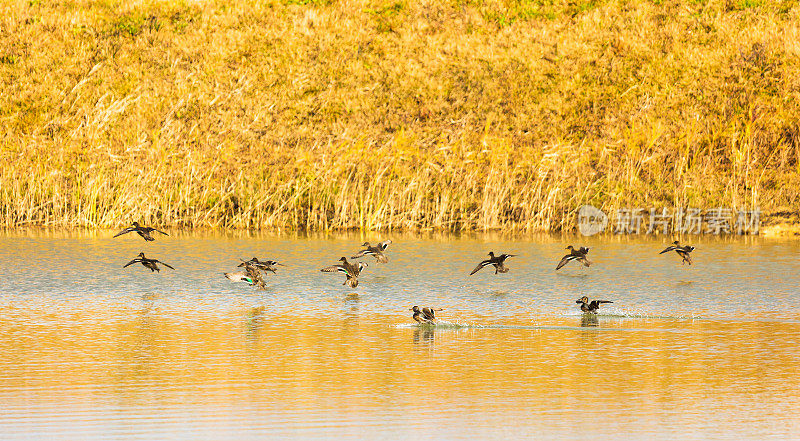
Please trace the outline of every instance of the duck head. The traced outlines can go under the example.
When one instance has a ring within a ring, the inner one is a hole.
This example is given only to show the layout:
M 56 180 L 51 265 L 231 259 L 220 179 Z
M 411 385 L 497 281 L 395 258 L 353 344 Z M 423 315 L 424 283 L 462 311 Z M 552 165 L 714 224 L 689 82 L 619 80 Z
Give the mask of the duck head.
M 578 304 L 583 303 L 588 303 L 588 299 L 589 300 L 587 296 L 584 296 L 575 302 Z
M 564 249 L 573 250 L 574 250 L 574 247 L 571 245 L 568 246 Z
M 346 256 L 345 258 L 344 256 L 340 258 L 339 261 L 343 262 L 347 262 Z
M 487 254 L 491 257 L 494 258 L 495 256 L 493 252 L 494 251 L 491 251 Z
M 419 307 L 415 305 L 414 307 L 413 305 L 413 307 L 408 310 L 410 310 L 416 313 L 416 312 L 420 312 L 420 311 Z
M 365 247 L 370 247 L 370 243 L 369 242 L 365 242 L 360 246 Z
M 138 228 L 140 226 L 138 222 L 135 221 L 131 224 L 135 227 Z
M 141 252 L 136 256 L 143 258 L 145 258 L 145 254 L 142 252 Z

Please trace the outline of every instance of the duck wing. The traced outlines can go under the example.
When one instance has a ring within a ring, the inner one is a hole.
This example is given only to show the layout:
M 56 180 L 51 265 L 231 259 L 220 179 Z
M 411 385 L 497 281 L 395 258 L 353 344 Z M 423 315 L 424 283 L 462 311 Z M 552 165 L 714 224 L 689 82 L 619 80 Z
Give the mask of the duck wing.
M 588 254 L 589 250 L 589 248 L 587 247 L 582 247 L 584 246 L 580 247 L 578 251 L 579 251 L 580 254 L 584 255 Z
M 587 257 L 582 256 L 580 257 L 579 257 L 576 259 L 584 265 L 584 266 L 588 267 L 593 263 L 586 258 Z
M 567 264 L 568 262 L 577 258 L 574 254 L 569 254 L 562 257 L 556 268 L 556 270 L 558 270 Z
M 348 271 L 343 265 L 340 265 L 336 264 L 338 265 L 334 265 L 327 267 L 326 267 L 320 270 L 322 272 L 341 272 L 346 274 L 349 276 L 351 275 Z
M 677 250 L 677 247 L 673 245 L 668 247 L 659 253 L 659 254 L 663 254 L 674 250 Z
M 469 274 L 470 276 L 474 274 L 484 267 L 492 263 L 492 261 L 490 260 L 485 260 L 481 262 L 472 270 L 473 271 Z
M 134 227 L 129 227 L 121 231 L 112 237 L 115 238 L 119 236 L 138 230 Z
M 162 234 L 165 235 L 169 236 L 168 234 L 160 230 L 153 228 L 152 229 L 152 230 Z
M 154 263 L 159 263 L 166 267 L 174 270 L 174 267 L 170 266 L 170 265 L 165 263 L 158 260 L 153 260 Z
M 129 266 L 135 263 L 139 263 L 144 261 L 140 258 L 136 258 L 129 262 L 125 265 L 122 267 L 124 268 Z
M 600 304 L 607 303 L 613 303 L 612 301 L 602 300 L 594 300 L 589 304 L 589 308 L 594 310 L 598 309 Z
M 250 284 L 254 284 L 254 281 L 244 273 L 239 272 L 237 273 L 223 273 L 226 278 L 233 281 L 242 281 L 246 282 Z
M 690 255 L 689 252 L 688 252 L 684 250 L 676 250 L 677 254 L 678 254 L 687 262 L 691 265 L 692 264 L 692 260 Z
M 387 246 L 393 242 L 391 240 L 387 240 L 377 244 L 377 247 L 382 251 L 389 247 Z
M 237 267 L 244 267 L 248 265 L 251 265 L 259 263 L 258 259 L 255 257 L 254 257 L 247 261 L 241 259 L 240 258 L 241 262 Z
M 372 255 L 376 253 L 369 248 L 364 250 L 359 251 L 356 255 L 351 256 L 351 259 L 357 259 L 368 255 Z
M 440 308 L 438 309 L 433 308 L 423 307 L 422 309 L 422 313 L 425 318 L 429 320 L 435 320 L 435 314 L 436 313 L 434 312 L 444 310 Z

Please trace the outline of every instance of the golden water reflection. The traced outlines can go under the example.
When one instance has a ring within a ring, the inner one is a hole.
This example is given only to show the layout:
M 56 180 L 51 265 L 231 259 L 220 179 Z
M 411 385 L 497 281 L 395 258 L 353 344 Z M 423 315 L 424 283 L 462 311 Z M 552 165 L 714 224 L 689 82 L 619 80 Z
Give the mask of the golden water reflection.
M 316 438 L 369 434 L 380 437 L 458 439 L 500 436 L 556 438 L 618 436 L 669 438 L 682 437 L 743 438 L 792 433 L 800 427 L 796 343 L 800 337 L 800 323 L 695 320 L 617 319 L 579 316 L 559 318 L 534 326 L 527 320 L 512 321 L 499 328 L 441 328 L 412 326 L 409 316 L 360 316 L 358 299 L 345 298 L 341 317 L 314 317 L 307 314 L 273 314 L 268 305 L 251 306 L 228 314 L 191 312 L 161 307 L 158 298 L 143 298 L 136 309 L 84 308 L 77 302 L 68 318 L 48 316 L 48 312 L 7 306 L 0 307 L 1 351 L 0 369 L 0 425 L 9 436 L 36 433 L 58 436 L 62 429 L 91 438 L 113 433 L 126 439 L 180 433 L 217 437 L 294 436 Z

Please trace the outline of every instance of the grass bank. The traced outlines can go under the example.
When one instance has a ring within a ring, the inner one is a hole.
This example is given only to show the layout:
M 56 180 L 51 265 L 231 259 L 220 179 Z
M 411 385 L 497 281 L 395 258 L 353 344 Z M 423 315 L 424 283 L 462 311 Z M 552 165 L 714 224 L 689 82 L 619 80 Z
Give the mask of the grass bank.
M 0 131 L 1 137 L 0 224 L 9 227 L 24 225 L 112 227 L 138 220 L 163 226 L 308 229 L 321 230 L 338 228 L 550 231 L 574 227 L 576 207 L 587 202 L 610 212 L 623 207 L 760 207 L 765 212 L 795 212 L 800 192 L 800 6 L 797 1 L 724 0 L 720 1 L 398 0 L 90 1 L 11 0 L 0 5 Z

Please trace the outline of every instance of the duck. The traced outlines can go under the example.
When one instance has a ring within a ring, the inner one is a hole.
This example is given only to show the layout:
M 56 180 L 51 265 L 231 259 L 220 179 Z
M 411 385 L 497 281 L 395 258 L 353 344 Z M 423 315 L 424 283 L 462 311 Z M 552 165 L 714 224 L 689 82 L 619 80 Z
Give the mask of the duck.
M 259 261 L 259 259 L 254 256 L 251 260 L 247 261 L 243 261 L 237 266 L 240 267 L 247 266 L 245 265 L 249 264 L 261 270 L 266 271 L 272 271 L 275 275 L 277 268 L 274 266 L 285 266 L 285 265 L 276 261 L 272 260 Z
M 364 242 L 361 246 L 367 249 L 362 250 L 355 255 L 350 257 L 353 259 L 357 259 L 363 257 L 367 255 L 371 255 L 375 257 L 378 263 L 388 263 L 388 259 L 384 253 L 389 244 L 393 243 L 390 239 L 377 244 L 376 246 L 371 246 L 369 242 Z
M 232 281 L 240 281 L 245 282 L 253 286 L 254 280 L 250 277 L 249 277 L 247 273 L 241 272 L 237 272 L 235 273 L 223 273 L 226 278 Z
M 408 309 L 413 312 L 412 318 L 416 321 L 420 323 L 435 323 L 435 311 L 440 311 L 444 310 L 440 308 L 438 309 L 424 307 L 420 310 L 419 306 L 414 305 L 412 308 Z
M 154 231 L 168 236 L 168 234 L 155 228 L 149 227 L 144 227 L 139 225 L 138 222 L 132 222 L 133 226 L 125 229 L 113 236 L 113 238 L 129 233 L 134 232 L 138 233 L 144 240 L 149 241 L 155 241 L 151 234 Z
M 581 304 L 581 311 L 596 314 L 601 304 L 606 303 L 613 303 L 612 301 L 602 300 L 594 300 L 590 302 L 587 296 L 583 296 L 583 297 L 576 301 L 576 303 Z
M 690 265 L 692 264 L 692 260 L 690 254 L 695 248 L 694 246 L 681 246 L 677 240 L 672 243 L 674 244 L 661 251 L 659 254 L 663 254 L 671 251 L 675 251 L 682 259 L 682 265 L 686 263 Z
M 161 263 L 160 264 L 166 267 L 174 270 L 173 267 L 165 263 L 155 259 L 151 259 L 147 258 L 143 252 L 140 252 L 137 257 L 123 266 L 123 268 L 127 267 L 135 263 L 140 263 L 151 271 L 160 272 L 160 270 L 157 264 Z
M 490 258 L 479 263 L 472 271 L 469 275 L 471 276 L 487 265 L 493 265 L 495 268 L 495 274 L 500 273 L 507 273 L 510 269 L 503 264 L 507 258 L 517 256 L 512 254 L 502 254 L 496 257 L 491 250 L 488 254 Z
M 260 268 L 256 265 L 249 262 L 244 261 L 238 266 L 244 266 L 245 270 L 245 276 L 251 280 L 251 285 L 256 285 L 262 289 L 266 289 L 266 285 L 263 279 L 262 274 Z
M 360 262 L 356 265 L 347 261 L 346 257 L 342 256 L 339 260 L 342 264 L 337 264 L 321 269 L 320 272 L 342 272 L 346 275 L 346 279 L 343 285 L 346 284 L 353 289 L 358 286 L 358 276 L 365 266 L 369 266 L 366 263 Z
M 569 262 L 573 260 L 576 260 L 584 265 L 584 266 L 589 267 L 592 262 L 587 259 L 586 256 L 589 251 L 589 247 L 581 247 L 576 250 L 571 244 L 565 248 L 570 250 L 570 254 L 565 255 L 560 261 L 555 269 L 558 270 L 564 266 Z

